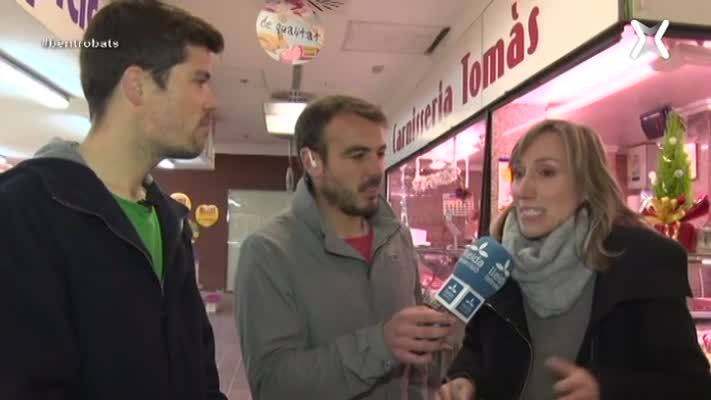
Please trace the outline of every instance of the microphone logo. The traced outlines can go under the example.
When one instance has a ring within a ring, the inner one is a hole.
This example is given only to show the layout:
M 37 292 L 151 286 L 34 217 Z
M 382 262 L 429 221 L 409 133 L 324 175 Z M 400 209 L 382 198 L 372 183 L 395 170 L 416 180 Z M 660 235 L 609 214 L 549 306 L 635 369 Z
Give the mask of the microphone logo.
M 489 256 L 488 252 L 485 250 L 488 246 L 488 242 L 484 242 L 478 245 L 476 244 L 471 244 L 467 250 L 463 253 L 462 260 L 476 273 L 478 273 L 480 269 L 484 266 Z
M 485 242 L 479 246 L 473 245 L 471 245 L 471 249 L 476 252 L 483 258 L 488 258 L 488 254 L 484 249 L 488 246 L 488 242 Z
M 662 22 L 651 27 L 646 26 L 637 20 L 632 20 L 631 25 L 637 36 L 637 40 L 631 52 L 630 57 L 635 60 L 639 57 L 641 52 L 647 45 L 648 37 L 653 37 L 655 45 L 659 54 L 662 58 L 667 59 L 670 57 L 669 51 L 661 40 L 669 27 L 669 20 L 663 20 Z
M 510 275 L 510 273 L 509 269 L 511 260 L 507 259 L 504 265 L 500 264 L 502 263 L 497 262 L 495 265 L 497 270 L 499 270 L 507 279 Z

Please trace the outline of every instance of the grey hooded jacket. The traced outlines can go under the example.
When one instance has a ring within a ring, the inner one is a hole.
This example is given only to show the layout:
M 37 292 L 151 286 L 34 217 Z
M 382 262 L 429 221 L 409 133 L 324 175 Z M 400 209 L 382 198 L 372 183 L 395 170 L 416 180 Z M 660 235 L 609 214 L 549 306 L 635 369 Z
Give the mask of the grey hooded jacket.
M 420 283 L 416 258 L 409 230 L 400 224 L 383 198 L 378 213 L 369 221 L 374 230 L 373 259 L 371 266 L 354 248 L 338 237 L 323 219 L 303 179 L 298 185 L 291 208 L 275 218 L 245 240 L 241 247 L 235 284 L 239 335 L 249 384 L 254 400 L 315 399 L 341 400 L 354 399 L 420 399 L 422 379 L 413 379 L 415 370 L 398 364 L 384 341 L 383 324 L 397 311 L 420 302 Z

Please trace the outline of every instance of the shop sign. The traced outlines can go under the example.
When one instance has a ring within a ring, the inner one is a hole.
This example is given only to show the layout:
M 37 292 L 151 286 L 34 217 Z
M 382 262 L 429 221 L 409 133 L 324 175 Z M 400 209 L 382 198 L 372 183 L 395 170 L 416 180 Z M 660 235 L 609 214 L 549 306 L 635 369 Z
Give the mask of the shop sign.
M 18 4 L 42 24 L 60 40 L 81 40 L 84 31 L 95 14 L 104 4 L 106 0 L 16 0 Z
M 387 165 L 391 166 L 421 148 L 475 113 L 498 99 L 533 75 L 586 42 L 619 20 L 619 4 L 617 0 L 601 0 L 593 2 L 580 2 L 549 0 L 495 0 L 460 38 L 456 44 L 427 75 L 411 96 L 406 97 L 412 102 L 395 108 L 389 133 Z

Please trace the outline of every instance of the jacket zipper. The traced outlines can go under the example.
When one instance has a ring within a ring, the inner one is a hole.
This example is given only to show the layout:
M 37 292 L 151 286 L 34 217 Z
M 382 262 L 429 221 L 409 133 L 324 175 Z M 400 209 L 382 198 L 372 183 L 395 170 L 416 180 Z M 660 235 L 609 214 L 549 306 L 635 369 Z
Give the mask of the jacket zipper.
M 371 257 L 372 263 L 373 264 L 374 264 L 377 257 L 379 255 L 383 248 L 385 248 L 390 240 L 399 232 L 400 232 L 400 228 L 398 228 L 398 229 L 386 238 L 383 242 L 381 246 L 375 249 L 374 250 Z M 370 280 L 370 272 L 371 274 L 370 270 L 368 274 Z
M 504 316 L 500 313 L 490 304 L 486 302 L 486 306 L 487 306 L 497 315 L 501 318 L 512 327 L 517 334 L 522 338 L 527 345 L 529 349 L 529 363 L 527 371 L 526 377 L 520 390 L 518 398 L 522 399 L 529 380 L 532 368 L 533 360 L 533 347 L 531 343 L 516 326 L 510 319 Z
M 590 356 L 589 363 L 591 364 L 594 362 L 595 358 L 595 335 L 591 333 L 590 349 L 589 358 Z
M 79 207 L 74 206 L 64 202 L 55 197 L 54 200 L 66 207 L 74 210 L 80 212 L 94 216 L 98 218 L 103 221 L 110 231 L 123 240 L 132 246 L 140 252 L 146 259 L 151 266 L 152 264 L 151 259 L 141 248 L 137 246 L 130 240 L 114 229 L 108 222 L 104 217 L 97 213 L 92 212 Z M 164 297 L 164 286 L 162 280 L 157 278 L 161 293 L 161 297 Z M 152 275 L 155 277 L 155 274 Z

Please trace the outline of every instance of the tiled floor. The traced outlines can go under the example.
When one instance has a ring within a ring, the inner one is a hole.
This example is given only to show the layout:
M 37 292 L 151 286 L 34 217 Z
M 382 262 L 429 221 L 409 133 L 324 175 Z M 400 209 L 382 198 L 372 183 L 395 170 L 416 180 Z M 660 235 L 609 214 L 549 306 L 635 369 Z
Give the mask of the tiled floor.
M 233 309 L 232 296 L 227 295 L 219 305 L 217 313 L 209 314 L 215 335 L 216 347 L 216 359 L 218 367 L 222 392 L 227 396 L 229 400 L 251 400 L 242 362 Z

